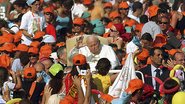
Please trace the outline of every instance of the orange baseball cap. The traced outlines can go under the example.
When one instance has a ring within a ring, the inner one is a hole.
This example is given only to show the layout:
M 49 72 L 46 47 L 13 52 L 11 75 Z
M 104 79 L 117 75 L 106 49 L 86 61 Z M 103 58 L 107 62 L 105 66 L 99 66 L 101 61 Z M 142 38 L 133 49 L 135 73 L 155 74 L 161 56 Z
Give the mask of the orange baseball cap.
M 13 49 L 16 47 L 15 44 L 11 43 L 5 43 L 1 48 L 0 46 L 0 51 L 2 51 L 13 52 Z
M 113 6 L 112 3 L 108 2 L 107 1 L 104 5 L 104 8 L 108 7 L 112 7 Z
M 165 39 L 167 39 L 165 35 L 161 34 L 157 34 L 155 39 L 153 43 L 153 47 L 161 47 L 167 43 L 167 40 Z
M 44 58 L 49 58 L 51 53 L 52 53 L 52 47 L 49 45 L 45 45 L 40 48 L 39 59 Z
M 130 81 L 128 87 L 128 88 L 124 91 L 128 93 L 131 92 L 132 93 L 136 91 L 137 90 L 142 88 L 144 84 L 143 84 L 142 80 L 138 79 L 133 79 L 131 80 Z
M 80 54 L 76 54 L 73 58 L 73 64 L 76 65 L 82 65 L 86 63 L 86 57 L 84 55 Z
M 92 3 L 92 0 L 83 0 L 83 4 L 87 5 Z
M 120 17 L 120 14 L 116 11 L 114 11 L 110 13 L 109 16 L 111 19 L 115 19 L 116 17 Z
M 26 68 L 23 70 L 24 78 L 31 79 L 36 77 L 36 69 L 33 67 L 30 67 Z
M 45 32 L 41 31 L 37 31 L 34 36 L 33 39 L 38 39 L 44 36 L 45 34 Z
M 9 68 L 11 64 L 11 58 L 6 54 L 4 54 L 0 56 L 0 67 Z
M 169 55 L 173 55 L 172 56 L 177 52 L 179 51 L 176 49 L 172 49 L 167 51 Z
M 28 49 L 28 53 L 37 54 L 38 54 L 38 50 L 39 52 L 38 48 L 34 47 L 31 47 Z
M 141 32 L 144 25 L 145 24 L 136 24 L 135 29 L 136 30 L 140 32 Z
M 149 51 L 147 49 L 143 48 L 141 53 L 138 54 L 137 57 L 139 60 L 146 60 L 149 56 Z
M 44 9 L 44 13 L 50 13 L 54 14 L 54 12 L 52 11 L 54 11 L 52 7 L 47 7 L 45 8 Z
M 127 2 L 122 2 L 119 4 L 119 8 L 129 8 L 129 6 Z
M 22 31 L 18 31 L 14 36 L 14 41 L 15 43 L 20 41 L 22 36 Z
M 65 42 L 59 42 L 61 43 L 57 43 L 56 46 L 61 47 L 66 45 Z
M 41 43 L 37 41 L 33 41 L 30 45 L 30 46 L 35 47 L 37 47 L 38 48 L 40 44 Z
M 81 18 L 76 18 L 73 20 L 73 24 L 82 25 L 84 24 L 84 20 Z
M 137 22 L 135 20 L 131 19 L 127 20 L 126 20 L 124 24 L 126 26 L 132 27 L 132 26 L 137 24 Z
M 151 5 L 153 6 L 148 7 L 148 11 L 149 15 L 150 18 L 157 15 L 157 14 L 159 7 L 155 5 Z
M 8 43 L 12 43 L 14 39 L 14 36 L 11 34 L 3 34 L 3 36 L 0 36 L 0 44 Z
M 15 49 L 14 47 L 13 51 L 20 51 L 27 52 L 28 50 L 28 46 L 24 44 L 19 44 Z

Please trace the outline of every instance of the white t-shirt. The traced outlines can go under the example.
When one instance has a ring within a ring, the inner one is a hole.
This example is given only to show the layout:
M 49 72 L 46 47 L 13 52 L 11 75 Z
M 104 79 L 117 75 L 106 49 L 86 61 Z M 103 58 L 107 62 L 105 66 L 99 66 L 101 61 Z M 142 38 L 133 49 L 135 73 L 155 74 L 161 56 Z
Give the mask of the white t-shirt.
M 116 66 L 120 65 L 119 61 L 115 53 L 111 47 L 107 45 L 102 45 L 102 48 L 99 54 L 97 55 L 92 54 L 87 46 L 85 46 L 79 49 L 79 53 L 80 53 L 86 56 L 87 62 L 88 63 L 89 63 L 91 70 L 91 71 L 95 71 L 96 70 L 95 67 L 99 59 L 104 58 L 110 59 L 109 60 L 111 63 L 111 67 L 113 70 Z
M 127 53 L 132 53 L 136 51 L 136 50 L 140 48 L 132 42 L 134 41 L 130 41 L 127 45 L 126 43 L 126 53 L 129 54 Z
M 23 66 L 22 66 L 19 58 L 18 58 L 13 61 L 11 69 L 15 72 L 18 70 L 23 70 Z
M 46 25 L 45 20 L 45 19 L 43 14 L 39 12 L 40 13 L 33 13 L 30 11 L 29 11 L 23 15 L 21 22 L 20 29 L 28 30 L 27 31 L 28 33 L 34 36 L 34 31 L 35 33 L 38 29 L 39 28 L 40 28 L 41 32 Z M 31 39 L 23 34 L 22 37 L 22 44 L 30 45 L 32 41 L 31 40 Z M 37 26 L 38 23 L 40 27 Z
M 138 22 L 139 24 L 140 22 L 140 21 L 139 17 L 134 16 L 131 11 L 131 13 L 130 13 L 129 11 L 128 17 Z

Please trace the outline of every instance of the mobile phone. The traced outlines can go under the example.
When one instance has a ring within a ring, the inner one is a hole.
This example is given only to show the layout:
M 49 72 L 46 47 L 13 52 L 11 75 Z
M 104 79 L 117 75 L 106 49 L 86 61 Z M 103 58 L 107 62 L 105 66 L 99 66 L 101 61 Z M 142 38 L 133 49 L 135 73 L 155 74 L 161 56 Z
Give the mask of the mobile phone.
M 45 71 L 41 71 L 40 73 L 43 78 L 45 83 L 49 83 L 49 82 L 51 78 Z
M 80 75 L 86 75 L 87 74 L 87 70 L 81 70 L 80 73 Z

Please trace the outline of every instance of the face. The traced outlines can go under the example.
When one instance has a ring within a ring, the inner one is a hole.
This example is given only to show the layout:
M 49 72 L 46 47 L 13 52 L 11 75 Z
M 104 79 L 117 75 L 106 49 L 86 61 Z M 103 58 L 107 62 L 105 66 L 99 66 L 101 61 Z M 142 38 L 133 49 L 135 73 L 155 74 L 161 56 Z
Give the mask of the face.
M 152 46 L 151 45 L 152 43 L 150 41 L 146 40 L 141 40 L 141 43 L 142 47 L 147 49 Z
M 118 36 L 119 32 L 117 30 L 115 26 L 112 26 L 110 29 L 110 37 L 113 37 Z
M 44 14 L 46 21 L 47 22 L 51 22 L 53 16 L 52 13 L 44 13 Z
M 75 33 L 80 33 L 81 31 L 81 26 L 79 25 L 74 24 L 73 27 Z
M 113 19 L 113 23 L 116 24 L 122 23 L 121 22 L 121 18 L 119 17 L 117 17 Z
M 161 29 L 163 31 L 167 30 L 169 27 L 169 23 L 167 18 L 163 18 L 158 22 Z
M 22 8 L 17 5 L 13 5 L 13 7 L 14 7 L 16 11 L 21 12 L 22 10 Z
M 127 16 L 128 14 L 129 8 L 120 8 L 118 9 L 120 13 L 120 15 L 122 15 Z
M 99 54 L 99 53 L 101 49 L 99 48 L 101 48 L 100 43 L 100 41 L 96 39 L 91 39 L 93 38 L 89 39 L 88 39 L 87 43 L 87 47 L 88 47 L 91 53 L 95 54 Z
M 38 12 L 40 7 L 40 3 L 41 2 L 37 1 L 35 3 L 31 5 L 32 12 L 33 11 Z
M 104 9 L 105 13 L 109 13 L 113 10 L 112 9 L 111 7 L 107 7 L 105 8 Z
M 156 49 L 154 50 L 154 54 L 155 55 L 151 56 L 152 63 L 155 65 L 160 66 L 162 64 L 162 60 L 163 56 L 162 55 L 162 51 L 158 49 Z
M 65 63 L 63 64 L 67 64 L 67 53 L 66 49 L 64 49 L 62 54 L 60 54 L 60 58 L 59 56 L 60 60 L 61 60 Z
M 177 65 L 178 64 L 185 65 L 185 57 L 184 53 L 176 53 L 175 56 L 174 64 Z
M 32 54 L 30 54 L 29 60 L 30 58 L 30 63 L 36 63 L 38 60 L 38 55 Z

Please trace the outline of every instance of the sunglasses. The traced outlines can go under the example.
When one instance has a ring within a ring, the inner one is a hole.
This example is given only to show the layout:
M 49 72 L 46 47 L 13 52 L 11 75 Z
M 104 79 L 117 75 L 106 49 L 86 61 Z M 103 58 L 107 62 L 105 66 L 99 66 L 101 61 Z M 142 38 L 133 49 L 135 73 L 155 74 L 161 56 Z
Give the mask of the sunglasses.
M 110 29 L 110 32 L 119 32 L 116 30 Z
M 29 54 L 30 57 L 38 57 L 38 55 L 36 54 Z
M 159 24 L 168 24 L 168 22 L 163 22 L 159 21 Z
M 51 13 L 45 13 L 45 15 L 53 16 L 52 15 Z
M 119 10 L 129 10 L 129 8 L 119 8 Z

